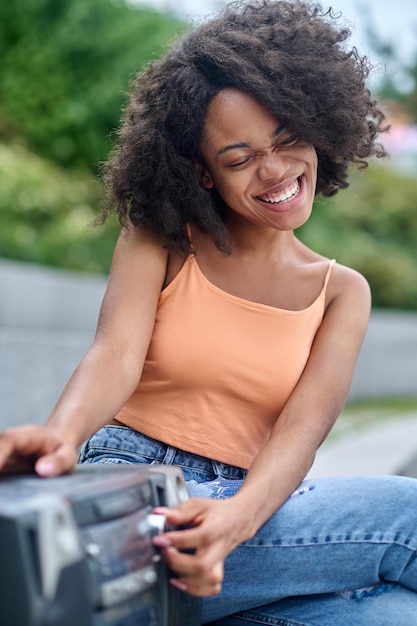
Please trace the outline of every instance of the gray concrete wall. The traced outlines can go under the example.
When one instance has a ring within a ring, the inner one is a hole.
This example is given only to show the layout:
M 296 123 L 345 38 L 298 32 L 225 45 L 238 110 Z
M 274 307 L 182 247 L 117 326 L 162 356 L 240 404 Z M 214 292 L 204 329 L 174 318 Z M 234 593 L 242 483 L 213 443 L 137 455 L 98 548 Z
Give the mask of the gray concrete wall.
M 63 386 L 92 341 L 101 300 L 105 290 L 105 278 L 92 276 L 0 260 L 0 429 L 27 421 L 42 423 L 52 408 Z M 373 311 L 368 332 L 360 355 L 350 398 L 359 398 L 404 395 L 417 395 L 417 314 L 397 312 Z
M 105 290 L 106 278 L 96 277 L 26 264 L 0 260 L 0 430 L 8 426 L 29 422 L 42 423 L 49 414 L 66 382 L 90 344 L 93 338 L 101 301 Z
M 359 356 L 351 392 L 351 398 L 385 397 L 392 396 L 417 396 L 417 313 L 409 312 L 373 310 L 367 333 Z

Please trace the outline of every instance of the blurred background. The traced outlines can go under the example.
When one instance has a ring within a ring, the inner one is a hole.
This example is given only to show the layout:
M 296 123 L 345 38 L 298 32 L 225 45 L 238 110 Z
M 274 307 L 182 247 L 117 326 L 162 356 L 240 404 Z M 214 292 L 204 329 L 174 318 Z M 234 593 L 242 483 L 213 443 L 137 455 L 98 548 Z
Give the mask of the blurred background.
M 112 145 L 112 133 L 117 127 L 127 88 L 134 72 L 161 53 L 175 35 L 211 13 L 221 2 L 181 0 L 150 0 L 146 3 L 118 0 L 21 0 L 15 3 L 0 3 L 0 179 L 0 257 L 88 272 L 107 273 L 117 229 L 115 221 L 102 229 L 90 227 L 99 206 L 101 189 L 97 171 Z M 417 310 L 417 4 L 412 0 L 397 0 L 395 7 L 387 0 L 334 0 L 334 9 L 353 30 L 352 42 L 370 57 L 375 67 L 369 84 L 382 103 L 393 129 L 384 139 L 391 156 L 385 163 L 372 164 L 368 172 L 353 172 L 351 188 L 329 201 L 317 200 L 316 214 L 300 234 L 305 241 L 320 251 L 362 271 L 371 283 L 375 306 Z
M 118 229 L 115 218 L 98 228 L 92 225 L 100 206 L 101 186 L 98 169 L 108 154 L 133 73 L 161 54 L 173 38 L 223 5 L 219 1 L 173 0 L 21 0 L 0 3 L 0 356 L 0 427 L 23 421 L 43 421 L 62 386 L 91 339 Z M 371 283 L 374 307 L 369 336 L 354 384 L 351 398 L 404 398 L 417 410 L 417 3 L 413 0 L 334 0 L 332 8 L 352 31 L 352 44 L 369 57 L 375 68 L 368 84 L 384 108 L 392 130 L 383 138 L 391 158 L 371 163 L 366 171 L 352 171 L 350 187 L 330 200 L 317 199 L 314 218 L 298 232 L 300 238 L 320 252 L 362 272 Z

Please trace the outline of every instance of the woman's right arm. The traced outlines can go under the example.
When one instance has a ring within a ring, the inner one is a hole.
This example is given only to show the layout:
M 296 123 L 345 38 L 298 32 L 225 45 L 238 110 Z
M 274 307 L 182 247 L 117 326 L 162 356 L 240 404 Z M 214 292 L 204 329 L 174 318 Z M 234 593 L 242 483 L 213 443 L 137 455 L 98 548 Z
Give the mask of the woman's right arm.
M 41 475 L 54 475 L 72 470 L 76 462 L 76 448 L 84 441 L 113 418 L 133 393 L 139 381 L 152 333 L 159 296 L 165 279 L 168 254 L 160 240 L 141 229 L 132 227 L 122 231 L 116 246 L 107 289 L 100 312 L 96 335 L 92 345 L 70 379 L 44 427 L 30 425 L 7 430 L 0 435 L 0 468 L 10 471 L 32 466 Z

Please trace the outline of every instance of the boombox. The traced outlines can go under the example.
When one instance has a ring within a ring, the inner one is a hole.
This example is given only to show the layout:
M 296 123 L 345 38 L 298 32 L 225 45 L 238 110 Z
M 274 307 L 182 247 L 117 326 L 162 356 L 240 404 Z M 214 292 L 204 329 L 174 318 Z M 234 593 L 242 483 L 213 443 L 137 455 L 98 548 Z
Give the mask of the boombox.
M 165 517 L 152 513 L 155 506 L 175 506 L 189 497 L 181 470 L 176 467 L 112 465 L 93 464 L 81 466 L 71 475 L 50 479 L 43 479 L 33 476 L 5 477 L 0 480 L 0 625 L 5 626 L 199 626 L 201 622 L 201 603 L 198 598 L 187 595 L 169 584 L 170 573 L 159 552 L 152 544 L 152 536 L 165 531 Z

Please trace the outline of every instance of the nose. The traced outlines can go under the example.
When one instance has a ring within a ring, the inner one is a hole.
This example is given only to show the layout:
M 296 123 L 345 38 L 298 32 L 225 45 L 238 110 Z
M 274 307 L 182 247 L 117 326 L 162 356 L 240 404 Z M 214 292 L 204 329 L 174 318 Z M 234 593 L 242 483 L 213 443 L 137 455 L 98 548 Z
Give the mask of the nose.
M 284 152 L 272 151 L 262 156 L 259 162 L 258 173 L 259 179 L 263 181 L 273 178 L 281 177 L 286 174 L 286 173 L 290 167 L 290 160 Z

